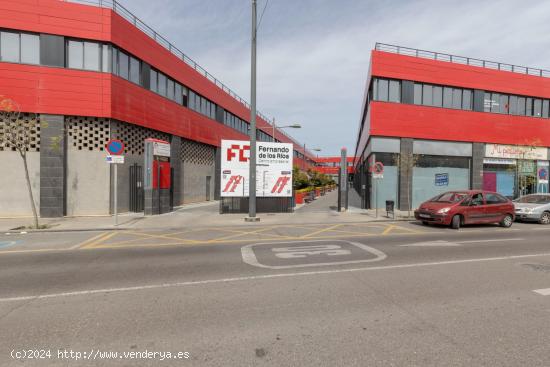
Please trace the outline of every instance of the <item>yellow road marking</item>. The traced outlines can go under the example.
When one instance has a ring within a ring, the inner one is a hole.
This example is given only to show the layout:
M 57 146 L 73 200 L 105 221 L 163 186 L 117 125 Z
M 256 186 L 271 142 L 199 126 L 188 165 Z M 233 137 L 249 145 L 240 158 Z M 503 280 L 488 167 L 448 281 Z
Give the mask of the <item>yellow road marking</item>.
M 94 240 L 95 241 L 90 242 L 84 246 L 80 247 L 82 249 L 93 248 L 108 239 L 116 235 L 117 232 L 113 231 L 105 234 L 101 237 Z
M 271 226 L 273 227 L 263 228 L 258 230 L 246 232 L 244 231 L 236 231 L 241 233 L 213 239 L 208 241 L 209 242 L 224 241 L 228 239 L 234 238 L 251 234 L 257 234 L 262 232 L 265 231 L 273 229 L 275 227 Z
M 107 233 L 108 232 L 103 232 L 91 238 L 85 240 L 81 242 L 76 245 L 73 246 L 69 249 L 75 249 L 83 247 L 89 243 L 90 243 L 101 237 Z
M 132 234 L 138 236 L 146 237 L 151 238 L 160 238 L 174 240 L 179 241 L 183 241 L 192 242 L 190 243 L 196 242 L 195 240 L 185 239 L 175 237 L 171 237 L 167 235 L 155 235 L 146 233 L 131 231 L 125 233 L 128 234 Z
M 310 238 L 310 237 L 321 233 L 326 232 L 339 227 L 343 225 L 344 224 L 335 224 L 337 225 L 330 226 L 326 228 L 321 229 L 317 231 L 312 232 L 301 236 L 301 238 Z

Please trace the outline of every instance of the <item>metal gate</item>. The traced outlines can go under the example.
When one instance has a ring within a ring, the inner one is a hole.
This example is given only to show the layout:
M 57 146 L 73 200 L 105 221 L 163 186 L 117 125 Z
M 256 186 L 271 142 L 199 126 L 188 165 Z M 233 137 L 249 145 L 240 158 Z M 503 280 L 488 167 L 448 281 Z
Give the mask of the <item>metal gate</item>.
M 143 180 L 143 167 L 136 163 L 129 167 L 129 183 L 130 187 L 129 192 L 129 210 L 132 212 L 142 212 L 144 209 L 144 203 Z

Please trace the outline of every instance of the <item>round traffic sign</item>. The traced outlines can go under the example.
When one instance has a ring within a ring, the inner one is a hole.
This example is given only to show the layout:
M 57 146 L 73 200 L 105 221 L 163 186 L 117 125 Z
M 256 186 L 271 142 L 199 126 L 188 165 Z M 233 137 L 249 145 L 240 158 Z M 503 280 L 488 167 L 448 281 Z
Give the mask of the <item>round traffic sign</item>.
M 110 139 L 106 145 L 106 150 L 112 155 L 120 155 L 124 152 L 124 148 L 125 148 L 124 144 L 121 140 L 115 139 Z

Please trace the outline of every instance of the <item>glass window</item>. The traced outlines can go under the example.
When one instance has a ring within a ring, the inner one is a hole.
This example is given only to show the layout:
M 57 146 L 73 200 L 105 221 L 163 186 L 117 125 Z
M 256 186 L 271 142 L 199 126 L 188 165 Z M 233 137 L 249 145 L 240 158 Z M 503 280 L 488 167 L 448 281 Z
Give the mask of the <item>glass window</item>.
M 544 118 L 548 118 L 549 116 L 549 100 L 543 100 L 542 109 L 542 117 Z
M 102 71 L 105 72 L 111 72 L 111 57 L 109 45 L 103 45 L 102 48 Z
M 509 106 L 508 95 L 501 94 L 500 96 L 499 105 L 499 113 L 504 114 L 508 114 Z
M 533 116 L 533 98 L 527 97 L 526 100 L 526 110 L 525 115 L 528 116 Z
M 459 109 L 463 108 L 462 107 L 462 89 L 458 88 L 454 88 L 453 91 L 453 95 L 452 108 Z
M 442 107 L 443 103 L 443 88 L 440 86 L 434 86 L 433 89 L 433 106 L 440 107 Z
M 100 71 L 100 48 L 98 43 L 84 42 L 84 69 L 87 70 Z
M 542 115 L 542 100 L 540 99 L 534 99 L 533 104 L 533 116 L 537 117 L 541 117 Z
M 158 75 L 158 93 L 163 96 L 166 96 L 166 84 L 167 80 L 166 76 L 162 73 L 159 72 Z
M 31 64 L 40 64 L 40 41 L 38 35 L 34 35 L 22 33 L 21 36 L 21 62 Z
M 392 102 L 400 102 L 400 81 L 394 80 L 390 80 L 389 83 L 389 101 Z
M 378 80 L 376 77 L 373 82 L 373 98 L 374 100 L 378 100 Z
M 513 115 L 517 115 L 518 113 L 518 98 L 519 97 L 511 95 L 509 99 L 509 113 Z
M 499 113 L 500 109 L 500 103 L 499 105 L 500 98 L 500 94 L 498 93 L 493 93 L 491 94 L 490 105 L 491 105 L 490 112 L 495 113 Z
M 467 89 L 465 89 L 464 91 L 463 89 L 462 108 L 464 110 L 472 110 L 472 91 Z
M 129 76 L 129 56 L 123 52 L 119 51 L 118 66 L 119 66 L 118 73 L 119 76 L 127 80 L 128 80 Z
M 167 98 L 174 100 L 175 99 L 174 90 L 174 81 L 170 79 L 167 79 Z
M 432 85 L 427 84 L 423 84 L 422 97 L 422 104 L 428 106 L 432 106 L 433 104 L 433 100 Z
M 175 102 L 176 102 L 181 105 L 183 101 L 182 85 L 178 83 L 176 83 L 175 86 Z
M 525 97 L 518 97 L 517 104 L 517 114 L 520 115 L 525 115 L 526 113 L 526 101 Z
M 139 85 L 140 84 L 140 61 L 134 57 L 130 57 L 130 65 L 129 80 L 134 83 Z
M 69 41 L 68 44 L 68 67 L 71 68 L 82 69 L 83 67 L 84 56 L 83 55 L 83 42 Z
M 448 108 L 452 108 L 453 88 L 448 87 L 444 87 L 443 92 L 443 107 Z
M 156 92 L 154 93 L 158 93 L 158 74 L 155 70 L 151 69 L 150 72 L 150 90 Z
M 378 82 L 378 100 L 381 101 L 388 101 L 389 81 L 384 79 L 379 79 Z
M 188 107 L 193 110 L 195 110 L 195 94 L 194 92 L 190 90 L 189 92 L 188 101 Z
M 20 62 L 20 49 L 19 34 L 15 33 L 7 32 L 1 32 L 0 39 L 0 60 L 7 62 Z
M 491 102 L 491 93 L 485 92 L 484 95 L 484 112 L 489 112 L 491 111 L 491 107 L 492 103 Z
M 421 105 L 422 103 L 422 84 L 418 83 L 415 83 L 414 86 L 414 101 L 413 99 L 414 104 Z
M 488 205 L 492 205 L 506 203 L 508 202 L 508 200 L 500 195 L 491 193 L 487 193 L 485 197 L 486 199 L 486 204 Z
M 111 49 L 112 57 L 112 73 L 114 74 L 118 74 L 118 50 L 116 47 L 112 47 Z

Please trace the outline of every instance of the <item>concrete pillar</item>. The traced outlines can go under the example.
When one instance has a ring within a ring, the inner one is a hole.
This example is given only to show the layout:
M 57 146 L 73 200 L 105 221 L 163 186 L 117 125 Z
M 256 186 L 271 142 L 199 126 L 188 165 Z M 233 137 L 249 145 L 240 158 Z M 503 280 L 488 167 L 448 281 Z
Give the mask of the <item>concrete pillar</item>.
M 65 179 L 66 144 L 64 122 L 64 116 L 60 115 L 48 115 L 42 114 L 40 117 L 40 176 L 40 216 L 44 218 L 61 217 L 65 215 L 66 180 Z
M 216 200 L 220 200 L 221 182 L 221 147 L 216 147 L 215 150 L 214 172 L 214 199 Z
M 479 190 L 483 188 L 483 162 L 485 154 L 485 143 L 473 143 L 472 152 L 472 173 L 471 171 L 472 177 L 471 188 L 475 190 Z
M 413 139 L 407 138 L 402 138 L 400 148 L 400 162 L 399 173 L 400 177 L 399 182 L 399 210 L 405 211 L 409 210 L 409 205 L 413 189 L 412 185 L 413 165 Z
M 170 163 L 173 170 L 172 182 L 173 192 L 173 202 L 174 206 L 180 206 L 184 204 L 182 202 L 183 194 L 181 191 L 181 177 L 182 163 L 180 158 L 181 144 L 181 138 L 177 136 L 171 135 L 171 156 Z

